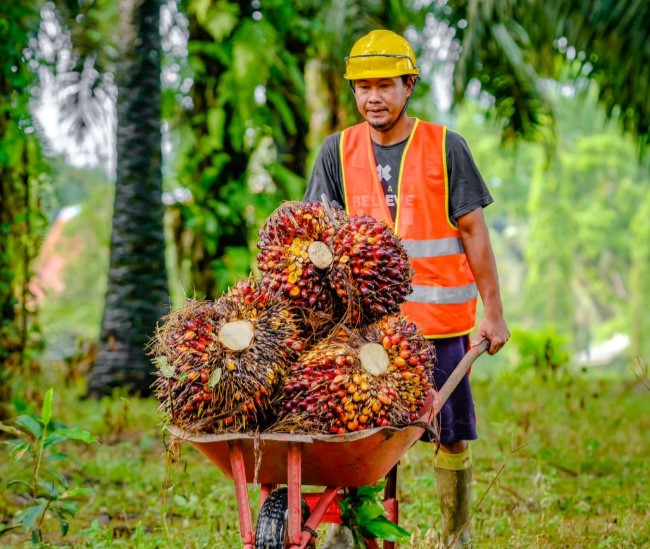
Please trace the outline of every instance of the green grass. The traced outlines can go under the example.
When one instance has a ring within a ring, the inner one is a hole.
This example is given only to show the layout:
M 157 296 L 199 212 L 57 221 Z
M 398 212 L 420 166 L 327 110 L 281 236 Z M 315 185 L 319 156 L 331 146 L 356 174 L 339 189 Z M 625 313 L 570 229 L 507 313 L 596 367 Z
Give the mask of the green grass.
M 580 375 L 543 382 L 530 372 L 475 379 L 474 383 L 480 438 L 474 445 L 473 528 L 476 547 L 491 548 L 569 547 L 573 548 L 650 547 L 650 491 L 647 484 L 650 473 L 650 391 L 636 382 L 588 379 Z M 73 459 L 64 465 L 71 485 L 91 488 L 91 496 L 79 502 L 79 513 L 71 521 L 69 534 L 61 539 L 53 520 L 44 537 L 52 544 L 79 547 L 196 548 L 209 547 L 240 548 L 236 501 L 232 482 L 188 444 L 182 444 L 174 464 L 168 465 L 155 401 L 114 398 L 98 402 L 78 399 L 73 388 L 56 387 L 53 419 L 91 431 L 102 443 L 98 445 L 67 448 Z M 440 523 L 433 473 L 433 446 L 418 442 L 401 460 L 399 480 L 400 523 L 412 533 L 411 548 L 432 548 Z M 0 497 L 0 520 L 6 522 L 22 505 L 5 483 L 26 473 L 24 466 L 9 463 L 4 445 L 0 449 L 0 475 L 3 487 Z M 31 546 L 27 535 L 14 531 L 0 537 L 0 545 L 11 547 Z M 259 501 L 259 488 L 248 487 L 254 509 Z

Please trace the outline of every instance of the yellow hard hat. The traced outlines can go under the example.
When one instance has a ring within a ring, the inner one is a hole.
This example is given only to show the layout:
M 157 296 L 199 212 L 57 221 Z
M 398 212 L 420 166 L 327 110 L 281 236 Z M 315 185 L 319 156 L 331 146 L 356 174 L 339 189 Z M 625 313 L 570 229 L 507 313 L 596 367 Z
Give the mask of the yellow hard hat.
M 375 30 L 360 38 L 353 46 L 349 56 L 345 58 L 346 64 L 346 72 L 343 77 L 348 80 L 354 80 L 376 78 L 390 78 L 403 75 L 420 75 L 417 67 L 413 48 L 404 38 L 393 32 L 386 30 Z

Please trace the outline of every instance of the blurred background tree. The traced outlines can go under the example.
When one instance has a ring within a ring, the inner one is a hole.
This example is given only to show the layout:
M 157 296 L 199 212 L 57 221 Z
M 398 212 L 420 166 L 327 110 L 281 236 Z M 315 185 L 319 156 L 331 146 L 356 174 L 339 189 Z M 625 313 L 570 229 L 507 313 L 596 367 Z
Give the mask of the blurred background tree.
M 147 395 L 151 392 L 151 363 L 143 351 L 156 323 L 165 314 L 169 296 L 165 260 L 162 191 L 161 110 L 161 61 L 160 14 L 161 4 L 159 0 L 121 0 L 118 47 L 121 59 L 117 66 L 117 134 L 116 181 L 107 290 L 97 357 L 88 377 L 88 390 L 91 395 L 98 396 L 109 394 L 116 388 Z
M 38 27 L 38 9 L 26 0 L 1 4 L 0 9 L 0 137 L 0 381 L 0 419 L 6 418 L 12 398 L 12 385 L 17 373 L 32 371 L 35 365 L 31 351 L 38 351 L 40 340 L 37 309 L 29 287 L 30 280 L 33 274 L 33 262 L 38 252 L 44 228 L 44 220 L 41 214 L 41 193 L 46 181 L 46 167 L 41 161 L 41 147 L 35 132 L 34 123 L 29 107 L 29 94 L 35 78 L 30 65 L 31 57 L 24 53 L 28 45 L 30 32 Z

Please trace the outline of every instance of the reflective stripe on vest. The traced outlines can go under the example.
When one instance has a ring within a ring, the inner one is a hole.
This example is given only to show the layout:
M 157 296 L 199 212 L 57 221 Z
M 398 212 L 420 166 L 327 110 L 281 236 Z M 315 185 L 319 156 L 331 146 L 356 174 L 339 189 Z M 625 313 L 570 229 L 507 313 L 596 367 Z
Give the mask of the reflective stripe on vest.
M 388 224 L 401 238 L 414 270 L 413 291 L 402 306 L 402 312 L 420 327 L 424 335 L 431 337 L 447 337 L 469 333 L 474 326 L 476 304 L 478 292 L 457 229 L 449 220 L 445 141 L 446 127 L 415 120 L 415 124 L 404 150 L 397 185 L 397 210 L 395 223 L 391 218 L 381 184 L 378 178 L 369 125 L 364 123 L 348 128 L 340 134 L 340 152 L 346 209 L 350 215 L 370 215 Z
M 402 244 L 409 256 L 413 258 L 418 257 L 424 257 L 441 256 L 455 254 L 462 254 L 464 251 L 460 238 L 440 238 L 442 239 L 432 240 L 410 241 L 402 240 Z
M 476 298 L 478 294 L 476 284 L 473 283 L 468 285 L 460 287 L 453 287 L 449 288 L 430 286 L 412 286 L 412 293 L 407 296 L 407 301 L 413 302 L 445 304 L 461 304 Z

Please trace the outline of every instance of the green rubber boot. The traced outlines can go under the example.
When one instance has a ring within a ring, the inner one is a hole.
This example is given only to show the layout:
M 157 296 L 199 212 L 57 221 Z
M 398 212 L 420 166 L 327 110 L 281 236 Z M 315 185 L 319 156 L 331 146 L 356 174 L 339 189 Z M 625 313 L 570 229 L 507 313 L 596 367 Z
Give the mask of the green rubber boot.
M 471 493 L 472 465 L 467 468 L 456 470 L 435 467 L 437 493 L 439 498 L 442 517 L 442 532 L 440 542 L 440 547 L 446 549 L 471 548 L 471 538 L 469 529 L 471 513 Z

